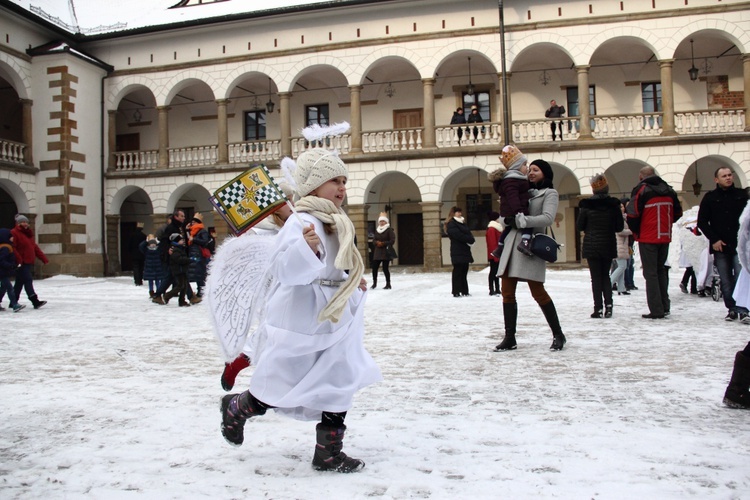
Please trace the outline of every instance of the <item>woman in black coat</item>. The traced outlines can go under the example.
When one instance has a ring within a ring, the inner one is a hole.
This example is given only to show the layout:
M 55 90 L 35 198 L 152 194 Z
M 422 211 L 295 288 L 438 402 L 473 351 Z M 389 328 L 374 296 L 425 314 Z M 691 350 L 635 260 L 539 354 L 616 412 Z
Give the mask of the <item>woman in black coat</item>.
M 612 262 L 617 256 L 616 234 L 624 229 L 624 224 L 619 200 L 608 195 L 608 186 L 606 178 L 602 173 L 591 178 L 591 184 L 594 195 L 587 199 L 581 201 L 579 205 L 580 211 L 577 223 L 577 229 L 585 233 L 583 239 L 582 256 L 587 259 L 591 278 L 594 301 L 594 311 L 590 317 L 594 318 L 611 317 L 613 308 L 612 289 L 609 277 L 609 272 Z
M 393 247 L 395 243 L 395 231 L 390 226 L 386 213 L 381 213 L 378 220 L 378 225 L 373 237 L 373 243 L 374 247 L 373 251 L 372 264 L 373 283 L 370 289 L 375 289 L 377 285 L 378 271 L 381 263 L 383 267 L 383 273 L 386 279 L 386 284 L 384 289 L 391 289 L 389 264 L 392 259 L 388 254 L 388 249 Z
M 473 262 L 473 258 L 470 247 L 475 241 L 474 237 L 466 224 L 460 207 L 455 206 L 450 209 L 449 213 L 444 225 L 445 231 L 451 242 L 450 249 L 451 263 L 453 264 L 452 281 L 452 293 L 454 297 L 469 296 L 468 282 L 467 278 L 468 274 L 469 266 Z

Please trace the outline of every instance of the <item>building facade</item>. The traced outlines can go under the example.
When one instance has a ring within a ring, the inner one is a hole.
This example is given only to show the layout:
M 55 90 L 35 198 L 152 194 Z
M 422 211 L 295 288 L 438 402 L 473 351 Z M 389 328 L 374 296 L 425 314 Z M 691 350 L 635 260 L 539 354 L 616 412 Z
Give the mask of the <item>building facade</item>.
M 554 234 L 564 244 L 561 262 L 581 260 L 575 223 L 579 199 L 590 195 L 589 176 L 606 172 L 612 195 L 627 196 L 638 181 L 638 169 L 649 164 L 677 190 L 687 209 L 714 187 L 714 170 L 721 165 L 734 168 L 738 185 L 746 188 L 750 171 L 750 2 L 705 0 L 653 0 L 544 2 L 526 1 L 362 0 L 337 2 L 87 34 L 71 33 L 38 12 L 0 1 L 0 109 L 4 109 L 0 131 L 0 227 L 10 227 L 14 213 L 26 213 L 34 223 L 40 245 L 52 261 L 45 274 L 102 275 L 128 271 L 129 257 L 123 246 L 139 221 L 152 233 L 174 209 L 202 212 L 221 234 L 227 230 L 207 198 L 251 163 L 264 163 L 276 174 L 280 159 L 316 146 L 337 149 L 350 169 L 347 209 L 356 226 L 360 250 L 367 254 L 367 238 L 380 212 L 386 211 L 397 234 L 398 264 L 434 270 L 450 263 L 440 224 L 452 205 L 462 206 L 470 226 L 482 236 L 488 213 L 499 205 L 486 174 L 500 166 L 498 155 L 505 142 L 513 142 L 532 159 L 543 158 L 552 165 L 561 199 Z M 320 144 L 307 144 L 299 131 L 308 124 L 350 122 L 351 132 Z M 476 105 L 483 123 L 451 126 L 452 114 L 461 107 L 466 115 Z M 552 99 L 567 108 L 563 118 L 544 118 Z M 487 262 L 482 237 L 472 250 L 477 263 Z M 206 0 L 174 9 L 209 9 Z

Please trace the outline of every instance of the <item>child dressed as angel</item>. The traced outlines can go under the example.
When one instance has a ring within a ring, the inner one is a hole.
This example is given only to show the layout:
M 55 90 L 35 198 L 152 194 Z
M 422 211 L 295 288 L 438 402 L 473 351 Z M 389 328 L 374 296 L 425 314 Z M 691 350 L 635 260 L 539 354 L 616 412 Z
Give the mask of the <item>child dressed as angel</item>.
M 382 379 L 381 372 L 363 345 L 366 282 L 362 279 L 364 264 L 354 242 L 354 225 L 341 207 L 346 196 L 347 168 L 336 153 L 321 149 L 312 149 L 300 154 L 293 176 L 298 200 L 295 205 L 300 217 L 290 217 L 278 234 L 270 269 L 275 282 L 269 294 L 263 327 L 267 336 L 248 390 L 242 393 L 224 396 L 221 401 L 222 434 L 229 443 L 241 445 L 244 439 L 244 426 L 247 419 L 264 414 L 270 408 L 301 420 L 317 420 L 316 443 L 312 465 L 319 471 L 355 472 L 364 468 L 364 462 L 342 453 L 346 414 L 357 391 Z

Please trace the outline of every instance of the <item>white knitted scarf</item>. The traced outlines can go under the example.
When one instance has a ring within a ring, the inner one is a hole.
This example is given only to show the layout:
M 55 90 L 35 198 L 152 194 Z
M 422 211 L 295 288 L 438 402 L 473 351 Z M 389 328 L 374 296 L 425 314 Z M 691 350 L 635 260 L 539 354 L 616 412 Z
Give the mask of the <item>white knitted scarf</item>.
M 359 286 L 364 270 L 364 264 L 360 254 L 354 242 L 355 229 L 353 224 L 343 209 L 338 208 L 329 200 L 315 196 L 305 196 L 295 203 L 296 211 L 309 213 L 324 223 L 331 225 L 336 232 L 339 242 L 339 251 L 335 259 L 334 265 L 337 269 L 349 270 L 349 275 L 346 281 L 342 284 L 326 306 L 319 314 L 318 319 L 321 322 L 328 320 L 334 323 L 338 322 L 343 312 L 349 298 Z

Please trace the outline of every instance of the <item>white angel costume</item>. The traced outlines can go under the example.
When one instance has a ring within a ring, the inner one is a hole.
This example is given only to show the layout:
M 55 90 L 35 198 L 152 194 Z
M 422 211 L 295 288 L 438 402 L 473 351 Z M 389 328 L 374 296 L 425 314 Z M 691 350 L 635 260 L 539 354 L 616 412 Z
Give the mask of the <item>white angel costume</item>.
M 270 265 L 270 269 L 274 282 L 267 301 L 264 323 L 265 345 L 259 356 L 249 389 L 254 397 L 280 412 L 301 420 L 319 420 L 323 411 L 337 413 L 350 410 L 355 392 L 364 387 L 382 380 L 381 372 L 363 345 L 365 292 L 357 288 L 349 297 L 337 321 L 325 320 L 321 322 L 318 317 L 348 276 L 344 271 L 336 268 L 334 263 L 339 250 L 339 239 L 336 233 L 326 235 L 323 223 L 311 214 L 300 213 L 306 226 L 313 224 L 320 241 L 319 256 L 312 251 L 303 236 L 303 227 L 296 217 L 290 217 L 276 237 L 276 244 Z
M 742 268 L 735 285 L 733 295 L 736 305 L 750 309 L 750 200 L 744 210 L 740 218 L 740 228 L 738 232 L 738 255 Z

